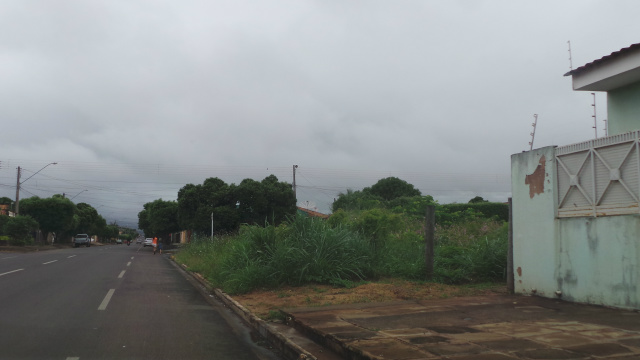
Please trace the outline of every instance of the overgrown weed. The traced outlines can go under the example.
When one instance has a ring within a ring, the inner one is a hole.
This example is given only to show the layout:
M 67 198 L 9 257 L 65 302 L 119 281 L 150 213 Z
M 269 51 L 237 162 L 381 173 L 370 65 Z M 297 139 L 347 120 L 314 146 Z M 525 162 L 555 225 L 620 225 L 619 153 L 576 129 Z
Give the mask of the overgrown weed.
M 323 284 L 351 288 L 365 281 L 373 281 L 383 278 L 397 278 L 415 281 L 424 281 L 426 272 L 423 221 L 414 217 L 393 214 L 388 210 L 376 209 L 347 214 L 341 213 L 337 219 L 327 221 L 299 216 L 280 226 L 244 226 L 236 236 L 215 237 L 213 241 L 208 238 L 196 238 L 176 255 L 177 260 L 188 265 L 191 271 L 200 272 L 216 286 L 231 294 L 245 293 L 258 288 L 275 288 L 285 285 L 296 286 L 308 284 Z M 433 281 L 448 284 L 467 284 L 502 281 L 506 276 L 507 226 L 501 222 L 477 217 L 472 214 L 465 214 L 464 220 L 436 227 L 434 274 Z

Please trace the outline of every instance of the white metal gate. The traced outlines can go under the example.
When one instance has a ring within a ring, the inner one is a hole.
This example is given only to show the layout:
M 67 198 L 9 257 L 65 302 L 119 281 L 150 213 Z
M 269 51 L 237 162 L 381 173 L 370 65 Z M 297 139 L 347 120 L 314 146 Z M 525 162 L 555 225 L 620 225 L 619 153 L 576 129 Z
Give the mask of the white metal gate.
M 556 167 L 558 191 L 558 206 L 557 213 L 558 217 L 602 216 L 629 214 L 638 214 L 640 198 L 640 148 L 639 144 L 640 136 L 640 131 L 633 132 L 596 139 L 582 143 L 558 147 L 555 150 Z

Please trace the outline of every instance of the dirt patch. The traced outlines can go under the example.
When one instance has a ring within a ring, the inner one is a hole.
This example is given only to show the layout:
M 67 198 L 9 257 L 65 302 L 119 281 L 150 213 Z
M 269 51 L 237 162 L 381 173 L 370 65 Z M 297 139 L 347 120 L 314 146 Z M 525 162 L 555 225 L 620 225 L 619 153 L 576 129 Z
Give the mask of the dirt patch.
M 441 299 L 453 297 L 486 295 L 507 293 L 506 286 L 502 284 L 475 286 L 456 286 L 433 283 L 421 283 L 395 279 L 387 279 L 382 281 L 362 284 L 352 288 L 341 288 L 324 285 L 309 285 L 298 287 L 284 287 L 277 289 L 253 291 L 247 294 L 231 296 L 258 317 L 265 319 L 275 316 L 274 312 L 280 309 L 287 308 L 375 302 L 385 302 L 403 300 L 418 300 Z

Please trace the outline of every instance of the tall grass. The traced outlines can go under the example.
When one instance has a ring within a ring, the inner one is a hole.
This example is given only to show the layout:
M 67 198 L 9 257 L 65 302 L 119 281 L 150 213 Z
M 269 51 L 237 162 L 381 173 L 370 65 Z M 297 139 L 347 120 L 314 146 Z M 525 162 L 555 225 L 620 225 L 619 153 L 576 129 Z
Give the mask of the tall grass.
M 507 250 L 508 243 L 507 224 L 497 221 L 482 219 L 475 219 L 464 223 L 436 229 L 437 241 L 435 248 L 434 276 L 437 281 L 450 284 L 471 283 L 491 281 L 500 281 L 506 279 Z
M 257 288 L 273 288 L 282 285 L 300 285 L 310 283 L 319 283 L 349 286 L 355 281 L 375 279 L 381 277 L 393 277 L 411 280 L 425 280 L 425 248 L 422 221 L 376 213 L 375 218 L 381 219 L 382 225 L 377 227 L 371 216 L 362 216 L 353 221 L 346 217 L 337 222 L 326 221 L 299 216 L 280 226 L 243 226 L 237 236 L 196 239 L 177 254 L 177 260 L 187 264 L 192 271 L 200 272 L 216 286 L 229 293 L 245 293 Z M 451 284 L 497 281 L 505 280 L 507 237 L 507 226 L 500 222 L 479 218 L 436 228 L 434 281 Z
M 219 286 L 221 282 L 220 269 L 222 264 L 228 255 L 235 237 L 229 236 L 217 236 L 212 239 L 210 237 L 194 235 L 188 245 L 183 247 L 175 256 L 177 262 L 188 265 L 188 270 L 199 273 L 212 282 L 215 286 Z
M 252 226 L 243 227 L 238 236 L 222 244 L 215 242 L 210 245 L 195 244 L 187 246 L 187 253 L 198 254 L 209 246 L 209 251 L 222 251 L 209 260 L 196 262 L 195 269 L 203 265 L 209 266 L 206 273 L 207 277 L 226 292 L 232 293 L 243 293 L 259 287 L 275 287 L 281 285 L 299 285 L 309 283 L 323 283 L 347 285 L 352 281 L 362 280 L 370 274 L 370 254 L 367 242 L 362 236 L 343 227 L 331 227 L 325 222 L 301 216 L 294 219 L 288 224 L 277 227 L 270 225 L 264 227 Z

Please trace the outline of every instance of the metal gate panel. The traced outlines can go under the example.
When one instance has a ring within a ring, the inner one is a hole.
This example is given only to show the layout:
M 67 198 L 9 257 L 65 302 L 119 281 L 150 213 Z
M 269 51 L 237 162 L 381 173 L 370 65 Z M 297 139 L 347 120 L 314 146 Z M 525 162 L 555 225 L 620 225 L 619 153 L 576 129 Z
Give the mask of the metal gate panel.
M 558 189 L 558 206 L 557 211 L 558 217 L 597 216 L 603 216 L 627 214 L 636 214 L 640 212 L 640 150 L 639 139 L 640 131 L 617 135 L 610 137 L 597 139 L 582 143 L 556 148 L 556 169 Z

